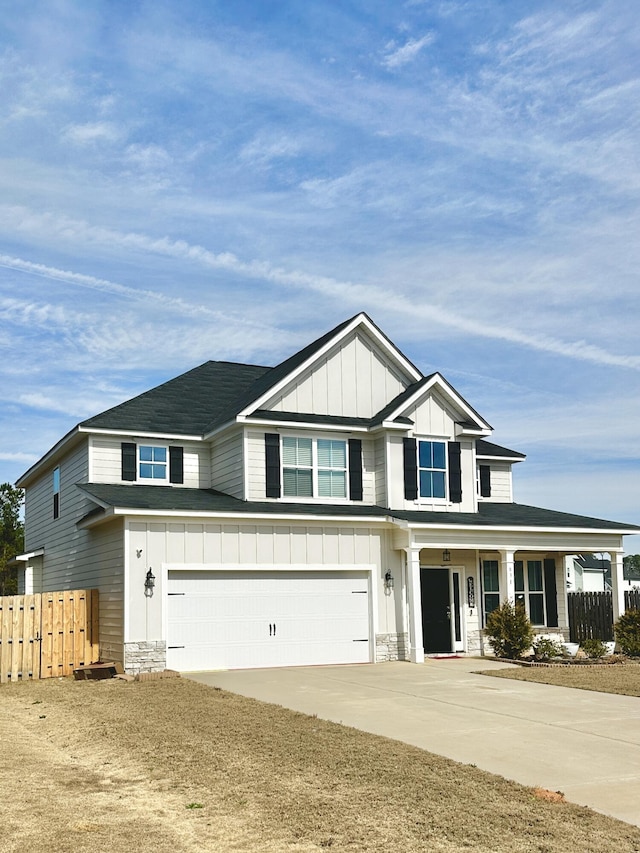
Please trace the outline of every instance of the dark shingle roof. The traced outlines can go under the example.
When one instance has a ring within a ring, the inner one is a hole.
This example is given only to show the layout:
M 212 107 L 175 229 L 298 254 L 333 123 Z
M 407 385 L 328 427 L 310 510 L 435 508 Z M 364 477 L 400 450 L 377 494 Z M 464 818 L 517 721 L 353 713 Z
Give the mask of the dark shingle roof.
M 208 361 L 202 365 L 113 408 L 82 422 L 81 426 L 136 432 L 153 432 L 188 435 L 203 435 L 212 421 L 219 420 L 223 422 L 234 415 L 237 410 L 236 401 L 260 379 L 271 372 L 272 368 L 226 362 Z
M 275 367 L 266 367 L 227 362 L 210 361 L 136 397 L 82 422 L 81 426 L 135 432 L 153 432 L 183 435 L 204 435 L 227 422 L 303 363 L 350 323 L 355 318 L 349 318 Z
M 514 451 L 483 439 L 478 439 L 476 442 L 476 454 L 480 456 L 493 457 L 520 459 L 526 458 L 526 455 L 516 451 Z
M 80 489 L 101 504 L 122 509 L 140 509 L 154 511 L 203 512 L 236 513 L 240 515 L 267 514 L 280 514 L 358 517 L 392 517 L 412 523 L 439 526 L 526 527 L 613 530 L 640 530 L 638 526 L 517 504 L 482 502 L 477 513 L 463 513 L 391 510 L 385 507 L 356 504 L 323 504 L 243 501 L 213 489 L 194 489 L 163 486 L 99 484 L 78 484 Z

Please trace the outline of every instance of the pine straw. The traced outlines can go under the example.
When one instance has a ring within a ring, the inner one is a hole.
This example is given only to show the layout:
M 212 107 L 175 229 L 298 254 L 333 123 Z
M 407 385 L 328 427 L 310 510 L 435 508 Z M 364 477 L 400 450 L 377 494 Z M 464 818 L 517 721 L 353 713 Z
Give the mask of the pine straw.
M 634 661 L 621 664 L 583 666 L 585 665 L 564 665 L 541 667 L 524 667 L 484 671 L 481 674 L 502 678 L 510 678 L 514 680 L 542 683 L 551 685 L 640 697 L 640 664 Z
M 0 687 L 0 738 L 14 724 L 16 750 L 0 751 L 0 793 L 6 810 L 15 819 L 3 821 L 3 850 L 20 852 L 108 850 L 109 853 L 181 853 L 181 851 L 480 851 L 487 853 L 581 851 L 581 853 L 625 853 L 640 850 L 640 829 L 561 800 L 556 802 L 536 796 L 534 790 L 404 744 L 177 678 L 146 683 L 47 681 Z M 65 799 L 72 778 L 75 814 L 69 815 Z M 6 808 L 10 796 L 16 810 L 28 802 L 29 816 Z M 30 778 L 20 755 L 29 755 Z M 45 784 L 33 785 L 33 774 Z

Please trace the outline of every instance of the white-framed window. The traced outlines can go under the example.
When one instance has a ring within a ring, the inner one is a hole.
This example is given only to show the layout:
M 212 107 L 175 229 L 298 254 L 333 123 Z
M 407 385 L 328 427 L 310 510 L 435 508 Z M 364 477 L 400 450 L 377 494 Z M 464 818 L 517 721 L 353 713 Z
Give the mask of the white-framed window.
M 138 454 L 138 480 L 163 481 L 168 481 L 168 450 L 166 446 L 154 445 L 145 445 L 141 444 L 137 446 Z
M 524 561 L 519 559 L 514 562 L 514 574 L 516 603 L 524 604 L 529 619 L 533 625 L 545 625 L 545 605 L 543 560 L 532 559 Z
M 343 498 L 347 498 L 347 440 L 320 438 L 285 436 L 282 439 L 282 493 L 284 497 Z
M 446 441 L 418 440 L 418 498 L 431 498 L 446 499 L 447 469 L 447 452 Z

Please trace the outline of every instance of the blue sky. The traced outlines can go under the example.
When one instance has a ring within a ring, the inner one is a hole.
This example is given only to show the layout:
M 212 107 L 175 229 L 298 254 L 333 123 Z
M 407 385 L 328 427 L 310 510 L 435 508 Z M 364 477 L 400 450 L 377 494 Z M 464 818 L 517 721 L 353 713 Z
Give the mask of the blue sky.
M 425 373 L 438 369 L 495 428 L 494 440 L 529 455 L 514 471 L 517 501 L 640 524 L 640 310 L 640 67 L 640 17 L 633 2 L 521 2 L 517 0 L 288 2 L 284 0 L 76 2 L 7 2 L 0 23 L 0 479 L 12 481 L 74 424 L 210 358 L 274 364 L 347 317 L 364 309 Z M 640 551 L 640 536 L 627 540 L 628 551 Z

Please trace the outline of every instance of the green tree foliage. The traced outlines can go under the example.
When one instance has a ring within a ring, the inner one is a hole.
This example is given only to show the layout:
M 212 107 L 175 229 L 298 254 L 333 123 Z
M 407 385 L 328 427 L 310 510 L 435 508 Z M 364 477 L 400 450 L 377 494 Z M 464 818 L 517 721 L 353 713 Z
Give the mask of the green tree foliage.
M 628 555 L 623 558 L 624 576 L 630 580 L 640 580 L 640 554 L 635 554 L 633 555 Z
M 9 595 L 17 593 L 17 567 L 8 565 L 13 558 L 24 550 L 24 524 L 20 516 L 24 498 L 22 490 L 15 487 L 8 483 L 2 483 L 0 487 L 0 595 Z
M 616 640 L 623 653 L 632 656 L 640 656 L 640 611 L 636 610 L 627 610 L 620 618 L 614 627 Z
M 507 601 L 487 615 L 486 630 L 491 646 L 496 656 L 516 660 L 520 658 L 532 646 L 534 631 L 522 604 L 514 604 Z

